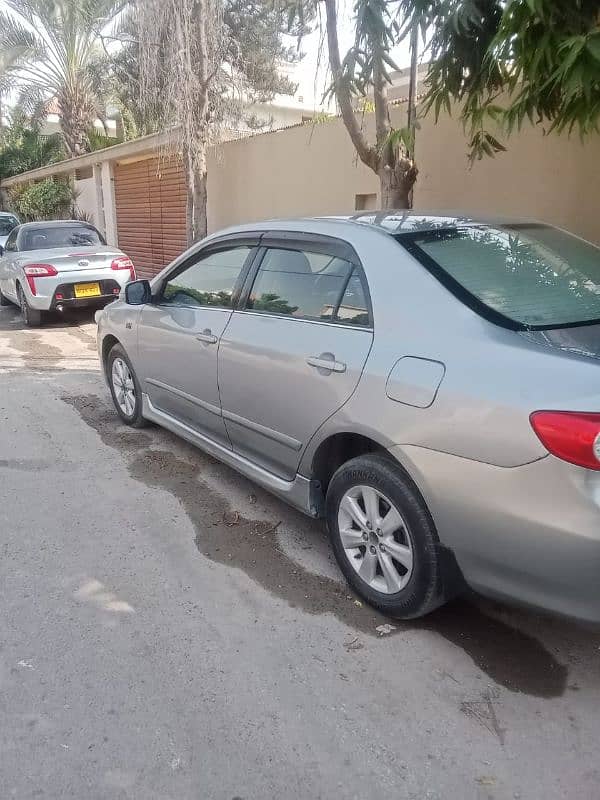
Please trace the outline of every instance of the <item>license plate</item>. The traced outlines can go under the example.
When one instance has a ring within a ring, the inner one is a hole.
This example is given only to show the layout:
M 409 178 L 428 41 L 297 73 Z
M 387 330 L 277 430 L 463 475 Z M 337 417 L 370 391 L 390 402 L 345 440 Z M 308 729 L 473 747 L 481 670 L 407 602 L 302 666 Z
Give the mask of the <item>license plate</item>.
M 84 298 L 100 296 L 101 292 L 99 283 L 82 283 L 80 284 L 75 284 L 74 289 L 75 296 L 77 299 Z

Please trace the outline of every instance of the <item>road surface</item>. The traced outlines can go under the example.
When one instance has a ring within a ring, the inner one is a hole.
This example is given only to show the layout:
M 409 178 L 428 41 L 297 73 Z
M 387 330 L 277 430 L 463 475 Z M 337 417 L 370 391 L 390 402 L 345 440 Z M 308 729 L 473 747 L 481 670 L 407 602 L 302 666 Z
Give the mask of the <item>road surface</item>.
M 92 316 L 83 314 L 38 330 L 24 330 L 15 309 L 0 309 L 0 351 L 0 797 L 168 800 L 256 800 L 298 798 L 397 798 L 403 800 L 543 800 L 600 798 L 600 630 L 474 598 L 457 602 L 422 621 L 402 625 L 382 618 L 350 594 L 335 566 L 321 525 L 306 519 L 222 465 L 160 429 L 130 430 L 119 424 L 98 371 Z M 395 627 L 384 635 L 377 627 L 390 622 Z

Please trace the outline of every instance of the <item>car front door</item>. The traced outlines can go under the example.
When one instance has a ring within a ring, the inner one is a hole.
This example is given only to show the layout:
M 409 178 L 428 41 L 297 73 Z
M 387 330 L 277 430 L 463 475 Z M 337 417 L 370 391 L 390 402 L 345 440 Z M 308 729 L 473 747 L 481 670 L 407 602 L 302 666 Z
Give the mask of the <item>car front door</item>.
M 209 247 L 192 256 L 167 276 L 158 290 L 156 300 L 142 309 L 138 326 L 138 359 L 143 388 L 153 407 L 196 431 L 230 448 L 228 436 L 222 418 L 217 379 L 217 355 L 220 338 L 231 316 L 234 299 L 243 281 L 244 272 L 251 260 L 255 242 L 248 240 L 229 240 Z
M 353 250 L 346 243 L 328 237 L 292 239 L 270 236 L 262 240 L 261 247 L 237 309 L 233 313 L 221 340 L 219 351 L 219 386 L 224 419 L 234 450 L 281 477 L 291 480 L 296 472 L 302 452 L 319 426 L 345 403 L 357 385 L 372 343 L 372 321 L 363 271 Z

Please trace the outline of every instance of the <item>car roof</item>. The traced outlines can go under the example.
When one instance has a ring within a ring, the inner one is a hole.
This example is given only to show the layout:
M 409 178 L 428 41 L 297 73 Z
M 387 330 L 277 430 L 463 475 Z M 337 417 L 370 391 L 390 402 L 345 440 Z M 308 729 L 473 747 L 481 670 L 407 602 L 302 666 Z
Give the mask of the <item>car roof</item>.
M 540 224 L 537 220 L 523 218 L 492 216 L 446 211 L 435 212 L 412 210 L 374 210 L 359 212 L 354 214 L 313 217 L 280 218 L 233 226 L 216 232 L 209 237 L 211 239 L 237 233 L 263 233 L 267 231 L 303 231 L 325 233 L 323 226 L 329 224 L 339 228 L 338 234 L 349 225 L 355 229 L 368 227 L 394 236 L 451 227 L 495 227 L 511 225 Z
M 437 212 L 428 212 L 416 210 L 374 210 L 359 212 L 355 214 L 326 217 L 320 219 L 333 219 L 377 227 L 391 234 L 396 235 L 426 231 L 449 227 L 470 227 L 474 226 L 495 227 L 519 224 L 539 224 L 538 221 L 521 218 L 478 215 L 462 212 L 443 211 Z

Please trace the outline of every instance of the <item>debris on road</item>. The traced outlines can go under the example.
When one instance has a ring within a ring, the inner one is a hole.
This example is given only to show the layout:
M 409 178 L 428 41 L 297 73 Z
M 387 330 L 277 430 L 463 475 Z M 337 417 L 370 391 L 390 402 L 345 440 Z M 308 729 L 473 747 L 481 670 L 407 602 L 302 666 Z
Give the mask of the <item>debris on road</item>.
M 384 636 L 389 634 L 393 631 L 396 630 L 396 626 L 386 623 L 376 627 L 376 631 L 378 632 L 380 636 Z

